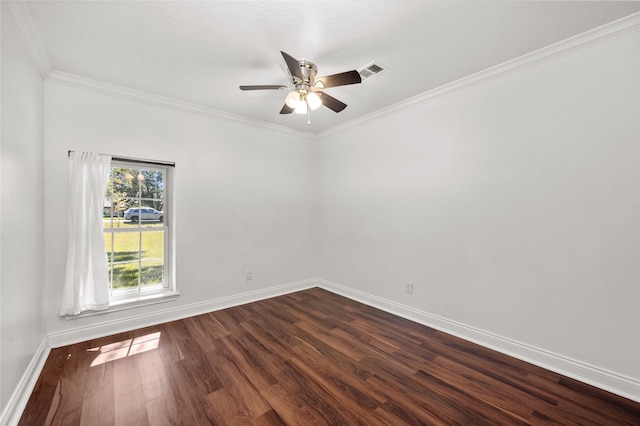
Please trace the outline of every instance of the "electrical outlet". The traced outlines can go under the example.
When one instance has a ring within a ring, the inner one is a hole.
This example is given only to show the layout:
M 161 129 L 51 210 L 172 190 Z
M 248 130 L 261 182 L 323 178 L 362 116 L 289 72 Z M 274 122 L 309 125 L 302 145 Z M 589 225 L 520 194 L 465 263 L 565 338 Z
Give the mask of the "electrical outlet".
M 245 275 L 245 281 L 251 281 L 253 277 L 253 275 L 252 270 L 246 270 Z
M 405 292 L 408 294 L 413 294 L 413 291 L 414 283 L 410 281 L 407 281 L 405 284 Z

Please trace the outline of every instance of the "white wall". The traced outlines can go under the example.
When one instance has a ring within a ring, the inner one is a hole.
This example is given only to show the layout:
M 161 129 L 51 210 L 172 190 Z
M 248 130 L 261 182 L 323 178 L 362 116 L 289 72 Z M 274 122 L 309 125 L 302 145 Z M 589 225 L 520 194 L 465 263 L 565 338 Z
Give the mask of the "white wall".
M 1 160 L 0 193 L 0 413 L 4 409 L 45 336 L 45 326 L 42 305 L 44 286 L 44 220 L 43 139 L 43 81 L 34 63 L 13 15 L 6 2 L 1 2 L 1 9 L 1 132 L 0 155 Z
M 453 321 L 636 380 L 640 380 L 640 140 L 639 33 L 633 33 L 513 74 L 469 86 L 326 135 L 319 144 L 320 237 L 319 277 L 357 291 Z M 406 280 L 415 281 L 414 295 L 403 293 Z
M 312 220 L 314 170 L 312 160 L 313 145 L 304 136 L 207 115 L 174 110 L 122 99 L 48 81 L 45 85 L 46 135 L 45 162 L 46 196 L 46 313 L 49 333 L 55 333 L 149 313 L 159 309 L 174 308 L 313 278 L 315 225 Z M 177 286 L 182 296 L 175 302 L 69 321 L 59 318 L 60 292 L 63 284 L 67 239 L 67 150 L 89 151 L 128 157 L 172 161 L 176 163 L 175 175 L 177 252 Z M 253 270 L 253 281 L 244 282 L 245 269 Z

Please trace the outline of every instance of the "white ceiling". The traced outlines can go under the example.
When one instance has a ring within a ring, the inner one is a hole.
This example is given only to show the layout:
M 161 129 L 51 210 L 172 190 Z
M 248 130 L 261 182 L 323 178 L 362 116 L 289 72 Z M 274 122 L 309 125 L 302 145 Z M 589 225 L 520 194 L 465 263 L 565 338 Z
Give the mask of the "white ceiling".
M 640 10 L 640 1 L 441 1 L 411 0 L 351 0 L 347 1 L 183 1 L 175 2 L 147 1 L 34 1 L 27 4 L 37 33 L 54 70 L 172 98 L 221 111 L 294 129 L 318 133 L 469 75 L 557 42 Z M 345 110 L 337 114 L 324 107 L 312 113 L 310 126 L 306 126 L 306 116 L 278 114 L 287 92 L 279 91 L 241 92 L 237 86 L 256 84 L 287 84 L 280 49 L 297 58 L 313 61 L 319 67 L 319 76 L 360 68 L 374 60 L 388 67 L 385 72 L 361 84 L 327 89 L 327 93 L 349 104 Z

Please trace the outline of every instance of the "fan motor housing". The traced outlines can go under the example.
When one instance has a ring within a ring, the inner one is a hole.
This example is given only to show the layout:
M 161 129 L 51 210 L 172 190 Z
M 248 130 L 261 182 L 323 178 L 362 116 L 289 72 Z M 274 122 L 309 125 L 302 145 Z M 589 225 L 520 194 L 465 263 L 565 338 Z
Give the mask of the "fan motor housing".
M 303 78 L 304 79 L 300 80 L 296 77 L 294 77 L 295 82 L 296 86 L 300 84 L 301 85 L 313 85 L 317 74 L 317 66 L 313 63 L 308 61 L 302 60 L 298 61 Z

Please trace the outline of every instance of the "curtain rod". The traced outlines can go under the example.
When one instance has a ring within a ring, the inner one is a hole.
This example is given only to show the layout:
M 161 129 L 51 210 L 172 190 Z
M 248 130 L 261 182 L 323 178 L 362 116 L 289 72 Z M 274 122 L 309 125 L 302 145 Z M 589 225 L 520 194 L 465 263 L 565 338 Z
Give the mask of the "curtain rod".
M 158 160 L 148 160 L 132 158 L 122 157 L 111 156 L 113 161 L 122 162 L 139 163 L 153 165 L 157 165 L 175 167 L 175 162 L 162 161 Z M 77 151 L 71 150 L 68 151 L 68 157 L 72 153 Z M 103 155 L 108 155 L 106 154 L 100 154 Z

